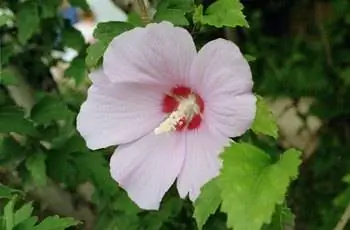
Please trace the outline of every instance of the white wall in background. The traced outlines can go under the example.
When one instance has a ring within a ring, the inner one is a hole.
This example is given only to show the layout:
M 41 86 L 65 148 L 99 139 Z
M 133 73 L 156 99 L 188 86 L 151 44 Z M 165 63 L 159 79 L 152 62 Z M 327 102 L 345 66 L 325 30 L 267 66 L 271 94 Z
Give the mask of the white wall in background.
M 97 22 L 116 21 L 126 21 L 127 19 L 127 15 L 119 8 L 110 1 L 112 0 L 87 0 L 87 2 L 90 6 L 91 10 L 94 12 Z

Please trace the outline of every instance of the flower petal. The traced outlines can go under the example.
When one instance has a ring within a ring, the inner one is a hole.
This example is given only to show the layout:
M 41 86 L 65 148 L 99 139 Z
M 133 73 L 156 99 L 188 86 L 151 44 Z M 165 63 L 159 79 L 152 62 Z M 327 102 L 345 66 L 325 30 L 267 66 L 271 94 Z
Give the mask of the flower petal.
M 119 146 L 113 155 L 110 162 L 111 174 L 114 179 L 127 191 L 130 198 L 140 207 L 144 209 L 154 210 L 158 209 L 163 196 L 173 183 L 178 175 L 183 163 L 184 153 L 184 136 L 177 133 L 169 133 L 158 135 L 152 133 L 134 142 Z
M 173 26 L 170 22 L 163 22 L 158 24 L 152 23 L 143 28 L 138 28 L 125 32 L 114 39 L 105 52 L 103 66 L 105 72 L 112 82 L 142 82 L 178 84 L 182 84 L 189 75 L 190 67 L 196 52 L 195 46 L 191 36 L 185 29 Z
M 193 202 L 199 196 L 201 187 L 206 183 L 218 175 L 222 164 L 219 155 L 227 145 L 231 142 L 229 138 L 217 133 L 211 132 L 205 124 L 202 124 L 198 130 L 190 131 L 186 133 L 186 153 L 183 167 L 177 180 L 177 186 L 180 197 L 185 198 L 189 193 L 189 197 Z
M 191 73 L 190 77 L 191 87 L 195 88 L 197 92 L 203 95 L 204 97 L 209 99 L 218 94 L 224 93 L 232 95 L 236 95 L 248 92 L 251 92 L 253 84 L 250 68 L 247 62 L 244 58 L 239 49 L 233 42 L 222 39 L 217 39 L 206 44 L 198 53 L 191 67 Z
M 256 104 L 255 106 L 256 99 L 252 92 L 253 83 L 250 68 L 247 62 L 244 58 L 239 49 L 234 43 L 223 39 L 217 39 L 207 44 L 199 51 L 198 55 L 195 59 L 191 68 L 191 87 L 195 89 L 203 98 L 205 105 L 204 117 L 208 120 L 208 124 L 211 130 L 216 130 L 226 136 L 233 137 L 242 135 L 250 126 L 255 116 Z
M 236 96 L 227 95 L 223 94 L 208 102 L 204 114 L 211 130 L 217 130 L 224 135 L 230 137 L 235 137 L 240 136 L 249 129 L 255 117 L 256 109 L 256 97 L 252 94 L 244 94 Z
M 112 84 L 108 79 L 101 71 L 92 73 L 90 77 L 94 84 L 89 88 L 87 100 L 82 105 L 77 118 L 77 129 L 87 142 L 87 146 L 91 149 L 96 149 L 129 142 L 133 141 L 150 132 L 159 125 L 164 118 L 164 114 L 161 110 L 161 104 L 164 94 L 167 90 L 158 86 L 146 85 L 131 83 Z

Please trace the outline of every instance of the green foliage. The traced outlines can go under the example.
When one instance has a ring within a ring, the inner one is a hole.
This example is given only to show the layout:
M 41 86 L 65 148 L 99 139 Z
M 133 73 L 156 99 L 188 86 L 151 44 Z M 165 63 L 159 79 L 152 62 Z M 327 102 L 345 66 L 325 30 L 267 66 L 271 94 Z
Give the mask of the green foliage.
M 193 0 L 163 0 L 158 4 L 156 13 L 154 16 L 154 20 L 155 22 L 168 21 L 172 22 L 175 25 L 185 26 L 189 25 L 189 23 L 185 15 L 189 12 L 193 10 L 194 6 Z
M 3 69 L 2 71 L 1 69 L 0 76 L 0 84 L 7 85 L 14 85 L 18 84 L 18 80 L 15 76 L 16 73 L 15 73 L 9 69 Z
M 220 194 L 221 194 L 221 190 L 220 189 L 217 185 L 217 180 L 213 179 L 205 185 L 203 187 L 201 190 L 201 194 L 200 196 L 196 201 L 194 205 L 195 207 L 194 213 L 193 215 L 196 220 L 198 228 L 201 229 L 203 227 L 210 215 L 214 214 L 218 208 L 222 200 Z
M 16 21 L 18 29 L 18 39 L 20 43 L 25 44 L 34 34 L 34 33 L 38 32 L 39 28 L 40 21 L 38 9 L 38 3 L 34 0 L 29 0 L 24 2 L 23 2 L 19 12 L 18 12 Z
M 110 42 L 111 42 L 113 38 L 120 34 L 133 28 L 133 25 L 123 22 L 105 22 L 107 23 L 102 23 L 98 24 L 98 25 L 94 32 L 94 36 L 98 41 L 94 44 L 89 47 L 87 51 L 86 63 L 88 67 L 95 67 L 103 55 Z
M 61 1 L 59 0 L 52 0 L 48 1 L 40 1 L 41 15 L 41 17 L 45 19 L 46 18 L 50 18 L 55 17 L 58 12 L 57 11 L 57 10 L 60 5 Z
M 218 185 L 221 190 L 221 194 L 223 201 L 221 209 L 228 214 L 228 226 L 238 230 L 259 230 L 264 223 L 269 223 L 275 208 L 276 204 L 282 204 L 284 200 L 290 182 L 298 176 L 298 167 L 301 163 L 299 151 L 292 149 L 287 151 L 283 154 L 278 162 L 274 163 L 269 156 L 261 150 L 249 144 L 235 143 L 230 148 L 226 149 L 223 155 L 224 165 L 221 175 L 218 179 Z
M 350 201 L 349 178 L 349 114 L 350 95 L 349 72 L 350 5 L 348 0 L 320 1 L 243 1 L 250 28 L 242 30 L 222 27 L 249 27 L 243 12 L 243 6 L 236 0 L 217 0 L 208 6 L 208 1 L 172 0 L 155 0 L 156 11 L 153 18 L 155 22 L 167 20 L 187 28 L 191 33 L 198 47 L 217 37 L 225 37 L 236 41 L 250 63 L 254 80 L 254 89 L 258 95 L 256 118 L 250 130 L 241 138 L 234 139 L 239 143 L 244 140 L 250 144 L 233 144 L 223 155 L 223 166 L 222 174 L 202 188 L 202 192 L 194 205 L 187 200 L 180 200 L 174 187 L 167 194 L 159 211 L 141 211 L 109 175 L 109 160 L 114 148 L 93 152 L 88 150 L 84 141 L 77 132 L 75 126 L 76 115 L 86 95 L 88 69 L 98 67 L 106 48 L 114 37 L 137 26 L 144 26 L 136 12 L 130 9 L 128 22 L 107 22 L 99 24 L 94 34 L 97 41 L 86 50 L 87 46 L 81 34 L 61 18 L 61 1 L 57 0 L 3 0 L 0 5 L 10 13 L 0 15 L 1 58 L 0 89 L 0 172 L 1 176 L 0 195 L 0 229 L 28 230 L 63 229 L 83 229 L 89 226 L 78 226 L 74 219 L 51 216 L 62 212 L 57 205 L 53 207 L 40 193 L 36 193 L 37 189 L 57 189 L 66 195 L 58 204 L 69 202 L 74 208 L 68 212 L 68 216 L 82 207 L 88 207 L 96 221 L 91 228 L 95 230 L 182 229 L 209 229 L 221 230 L 240 229 L 284 230 L 289 229 L 332 230 Z M 276 98 L 291 101 L 285 111 L 295 111 L 302 124 L 295 136 L 301 136 L 307 144 L 301 172 L 297 181 L 293 183 L 286 199 L 287 187 L 297 174 L 296 169 L 300 162 L 297 150 L 289 150 L 281 155 L 277 154 L 288 146 L 296 145 L 289 130 L 278 132 L 276 121 L 269 109 L 269 102 Z M 62 79 L 53 78 L 51 70 L 62 63 L 61 57 L 52 56 L 52 51 L 62 51 L 67 47 L 75 49 L 79 54 L 69 65 Z M 70 4 L 84 10 L 90 8 L 85 0 L 69 0 Z M 309 118 L 319 118 L 321 128 L 315 131 Z M 301 109 L 305 98 L 311 101 L 310 109 Z M 23 91 L 22 102 L 18 103 L 18 93 Z M 12 199 L 15 194 L 26 200 Z M 304 137 L 309 131 L 312 138 Z M 23 90 L 23 84 L 28 91 Z
M 230 27 L 235 27 L 239 26 L 244 27 L 249 27 L 249 26 L 242 11 L 243 7 L 239 0 L 218 0 L 209 6 L 203 15 L 203 6 L 198 6 L 195 11 L 194 17 L 194 21 L 198 23 L 206 24 L 220 28 L 225 26 Z
M 55 120 L 64 120 L 69 116 L 70 112 L 67 107 L 62 101 L 57 98 L 53 96 L 45 96 L 35 104 L 31 111 L 31 112 L 30 116 L 32 120 L 39 124 L 47 124 Z
M 45 186 L 47 181 L 46 172 L 46 167 L 45 158 L 46 158 L 44 154 L 39 152 L 40 153 L 34 154 L 28 158 L 26 162 L 26 166 L 31 175 L 31 176 L 36 184 L 40 186 Z
M 275 119 L 268 106 L 264 100 L 261 96 L 257 96 L 256 109 L 256 114 L 255 119 L 252 126 L 252 130 L 256 133 L 258 134 L 262 134 L 271 136 L 275 138 L 277 138 L 278 134 L 278 128 Z
M 263 227 L 263 230 L 283 230 L 289 228 L 294 229 L 295 227 L 295 216 L 287 206 L 283 205 L 278 205 L 276 208 L 275 214 L 274 214 L 270 225 L 266 226 Z
M 87 75 L 87 71 L 85 68 L 85 61 L 84 57 L 80 56 L 79 56 L 75 58 L 74 58 L 69 67 L 65 72 L 65 76 L 68 77 L 73 78 L 77 84 L 81 84 L 85 79 L 85 78 Z
M 74 49 L 78 51 L 79 51 L 84 47 L 85 43 L 84 39 L 81 33 L 77 30 L 74 28 L 70 27 L 63 31 L 62 36 L 63 41 L 66 46 Z
M 4 208 L 2 221 L 0 224 L 2 225 L 2 229 L 7 230 L 15 230 L 13 229 L 20 230 L 63 230 L 68 228 L 72 226 L 76 226 L 80 223 L 72 218 L 62 218 L 55 216 L 48 217 L 41 222 L 37 224 L 37 217 L 33 216 L 32 215 L 34 208 L 32 203 L 27 203 L 22 206 L 18 209 L 14 208 L 18 199 L 14 196 L 5 206 Z
M 37 131 L 34 126 L 32 122 L 25 118 L 24 113 L 21 109 L 15 106 L 7 105 L 0 105 L 0 133 L 4 133 L 15 132 L 21 134 L 33 135 L 37 135 Z

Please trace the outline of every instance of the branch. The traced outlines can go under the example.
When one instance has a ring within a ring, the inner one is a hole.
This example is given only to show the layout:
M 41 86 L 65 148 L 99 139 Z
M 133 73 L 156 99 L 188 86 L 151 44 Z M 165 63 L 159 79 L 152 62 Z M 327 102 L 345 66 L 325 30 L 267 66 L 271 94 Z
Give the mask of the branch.
M 140 10 L 140 15 L 142 20 L 144 24 L 147 24 L 151 22 L 151 20 L 148 13 L 148 9 L 147 8 L 144 0 L 137 0 L 137 3 Z
M 345 226 L 346 228 L 347 223 L 350 218 L 350 201 L 346 208 L 343 214 L 337 224 L 335 228 L 333 229 L 336 230 L 344 230 Z

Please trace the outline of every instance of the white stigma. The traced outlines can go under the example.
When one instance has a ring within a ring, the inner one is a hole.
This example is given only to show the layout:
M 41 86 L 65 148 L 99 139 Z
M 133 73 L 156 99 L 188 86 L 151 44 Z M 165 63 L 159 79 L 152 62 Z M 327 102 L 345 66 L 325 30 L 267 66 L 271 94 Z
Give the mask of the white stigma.
M 183 98 L 179 99 L 179 105 L 177 109 L 171 113 L 170 114 L 158 127 L 153 130 L 156 135 L 164 133 L 171 132 L 175 131 L 177 125 L 183 125 L 182 122 L 191 121 L 194 115 L 199 113 L 200 109 L 196 101 L 196 97 L 192 94 L 187 98 Z M 184 117 L 186 121 L 182 121 Z

